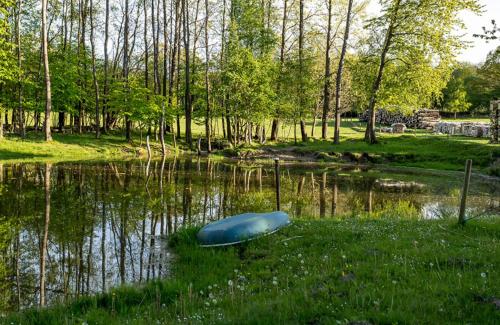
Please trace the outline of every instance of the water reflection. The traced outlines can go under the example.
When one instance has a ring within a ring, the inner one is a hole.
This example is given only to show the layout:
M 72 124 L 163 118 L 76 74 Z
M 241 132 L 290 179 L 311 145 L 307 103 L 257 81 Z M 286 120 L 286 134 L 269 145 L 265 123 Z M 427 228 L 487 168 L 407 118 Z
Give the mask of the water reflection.
M 185 158 L 165 161 L 76 164 L 20 164 L 0 165 L 0 310 L 5 311 L 63 301 L 82 295 L 101 292 L 121 283 L 138 282 L 168 275 L 171 255 L 166 244 L 167 237 L 181 227 L 188 225 L 202 224 L 234 214 L 251 211 L 261 212 L 273 210 L 275 206 L 273 166 L 248 166 L 205 160 Z M 294 217 L 304 216 L 324 218 L 339 215 L 349 215 L 390 213 L 428 217 L 455 214 L 461 180 L 461 175 L 440 177 L 391 173 L 387 174 L 368 170 L 329 168 L 318 169 L 318 166 L 283 166 L 281 177 L 282 208 Z M 497 183 L 484 181 L 472 183 L 469 202 L 472 211 L 493 211 L 498 214 L 500 189 Z

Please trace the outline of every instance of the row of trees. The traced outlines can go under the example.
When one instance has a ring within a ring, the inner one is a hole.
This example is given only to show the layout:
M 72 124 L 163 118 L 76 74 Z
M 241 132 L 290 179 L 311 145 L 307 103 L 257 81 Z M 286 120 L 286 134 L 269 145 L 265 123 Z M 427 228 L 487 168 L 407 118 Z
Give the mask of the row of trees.
M 456 114 L 463 112 L 468 112 L 474 114 L 486 114 L 489 110 L 490 100 L 496 98 L 500 98 L 500 47 L 498 47 L 490 53 L 489 53 L 484 63 L 479 66 L 466 63 L 460 64 L 453 72 L 451 78 L 443 92 L 442 102 L 438 106 L 444 111 Z
M 0 109 L 12 111 L 10 128 L 24 137 L 27 124 L 38 130 L 43 125 L 47 140 L 51 140 L 52 112 L 57 112 L 57 129 L 61 132 L 68 127 L 79 132 L 94 130 L 97 137 L 113 128 L 124 127 L 126 139 L 131 140 L 133 127 L 158 133 L 164 149 L 164 136 L 168 131 L 181 138 L 181 121 L 185 123 L 185 141 L 192 144 L 192 123 L 204 123 L 209 152 L 214 120 L 221 120 L 223 134 L 230 142 L 251 141 L 253 137 L 277 139 L 280 125 L 287 123 L 300 126 L 300 139 L 307 141 L 306 119 L 321 118 L 322 137 L 327 138 L 328 119 L 335 118 L 335 142 L 339 143 L 341 114 L 349 110 L 370 111 L 372 116 L 366 129 L 366 140 L 375 143 L 374 118 L 376 109 L 382 106 L 408 110 L 429 105 L 439 99 L 452 71 L 455 56 L 462 44 L 452 30 L 460 24 L 457 13 L 463 10 L 479 10 L 475 0 L 380 0 L 381 11 L 378 17 L 367 17 L 365 10 L 368 1 L 336 0 L 107 0 L 103 3 L 92 0 L 42 0 L 42 7 L 36 0 L 0 0 L 2 4 L 0 32 Z M 269 133 L 265 126 L 270 119 L 273 123 Z

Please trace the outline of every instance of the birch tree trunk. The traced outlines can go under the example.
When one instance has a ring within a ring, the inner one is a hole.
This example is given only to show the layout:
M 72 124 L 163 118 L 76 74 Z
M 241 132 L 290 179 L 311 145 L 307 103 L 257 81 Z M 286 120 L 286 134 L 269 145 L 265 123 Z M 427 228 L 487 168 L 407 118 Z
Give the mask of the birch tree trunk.
M 45 122 L 44 126 L 45 130 L 45 141 L 52 141 L 51 128 L 51 90 L 51 85 L 49 65 L 48 52 L 48 45 L 47 14 L 47 10 L 48 0 L 42 0 L 42 47 L 44 67 L 45 84 L 46 92 L 45 115 Z

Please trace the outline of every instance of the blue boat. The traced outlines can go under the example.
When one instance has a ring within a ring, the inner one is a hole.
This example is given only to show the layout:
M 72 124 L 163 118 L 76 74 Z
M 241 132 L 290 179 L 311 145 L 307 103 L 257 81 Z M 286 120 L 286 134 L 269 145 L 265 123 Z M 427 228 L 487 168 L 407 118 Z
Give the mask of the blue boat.
M 246 213 L 226 218 L 206 225 L 198 232 L 197 237 L 199 242 L 202 247 L 208 247 L 225 246 L 237 244 L 255 239 L 259 237 L 273 233 L 286 226 L 291 223 L 287 213 L 280 211 L 268 213 Z

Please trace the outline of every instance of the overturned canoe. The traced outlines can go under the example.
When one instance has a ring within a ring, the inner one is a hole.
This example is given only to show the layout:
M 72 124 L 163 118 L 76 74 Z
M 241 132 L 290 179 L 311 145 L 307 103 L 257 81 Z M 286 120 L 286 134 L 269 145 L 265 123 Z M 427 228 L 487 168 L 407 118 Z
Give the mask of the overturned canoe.
M 247 213 L 234 216 L 211 223 L 205 226 L 198 232 L 197 237 L 200 245 L 204 247 L 219 246 L 223 246 L 236 244 L 251 240 L 261 236 L 273 233 L 290 224 L 290 220 L 287 214 L 279 211 L 268 213 Z

